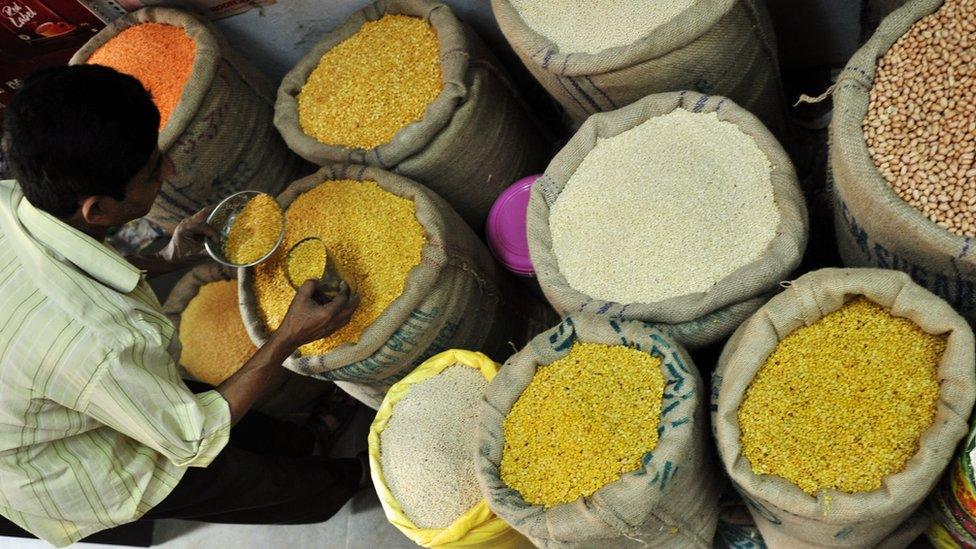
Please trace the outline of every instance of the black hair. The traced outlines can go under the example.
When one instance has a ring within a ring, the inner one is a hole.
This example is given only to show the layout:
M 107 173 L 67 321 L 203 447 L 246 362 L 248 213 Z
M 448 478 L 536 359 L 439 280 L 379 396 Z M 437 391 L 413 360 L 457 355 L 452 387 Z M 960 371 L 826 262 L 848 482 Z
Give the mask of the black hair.
M 99 65 L 78 65 L 42 69 L 30 75 L 14 96 L 4 113 L 3 147 L 10 174 L 17 180 L 25 196 L 34 206 L 60 218 L 70 218 L 78 209 L 80 200 L 88 196 L 109 196 L 118 200 L 125 199 L 125 186 L 148 162 L 157 145 L 160 115 L 145 87 L 136 78 Z

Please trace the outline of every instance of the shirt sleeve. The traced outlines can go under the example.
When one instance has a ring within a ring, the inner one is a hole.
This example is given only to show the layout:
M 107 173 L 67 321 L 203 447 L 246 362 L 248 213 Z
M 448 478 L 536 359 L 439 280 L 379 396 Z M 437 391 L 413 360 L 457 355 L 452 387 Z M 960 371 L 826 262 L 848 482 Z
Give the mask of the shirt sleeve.
M 229 405 L 216 390 L 194 395 L 182 380 L 171 356 L 161 347 L 143 340 L 118 351 L 110 351 L 82 396 L 81 411 L 107 426 L 153 449 L 166 457 L 178 467 L 207 467 L 229 441 L 231 419 Z

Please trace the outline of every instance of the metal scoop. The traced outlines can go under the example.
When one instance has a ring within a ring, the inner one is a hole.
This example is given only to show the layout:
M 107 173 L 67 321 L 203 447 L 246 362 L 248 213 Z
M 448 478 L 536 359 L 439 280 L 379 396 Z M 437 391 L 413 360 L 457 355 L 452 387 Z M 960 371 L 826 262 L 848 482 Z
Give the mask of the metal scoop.
M 279 213 L 281 217 L 281 229 L 275 244 L 263 257 L 250 263 L 243 264 L 231 262 L 225 253 L 227 239 L 230 231 L 241 211 L 250 200 L 259 195 L 266 194 L 256 191 L 241 191 L 227 197 L 218 204 L 207 218 L 207 223 L 219 234 L 220 242 L 212 242 L 208 239 L 205 243 L 205 248 L 208 254 L 217 262 L 230 267 L 249 267 L 261 263 L 271 256 L 282 243 L 284 235 L 284 218 L 283 213 Z
M 312 297 L 321 304 L 326 304 L 336 298 L 341 292 L 341 284 L 345 281 L 339 273 L 335 262 L 322 240 L 316 237 L 308 237 L 298 242 L 288 250 L 284 267 L 286 278 L 293 289 L 298 290 L 307 280 L 312 279 L 316 281 L 316 288 Z M 301 248 L 309 250 L 315 255 L 316 266 L 321 257 L 321 269 L 316 268 L 311 274 L 312 276 L 299 280 L 293 278 L 292 260 L 297 260 L 295 253 Z M 351 291 L 355 291 L 347 281 Z

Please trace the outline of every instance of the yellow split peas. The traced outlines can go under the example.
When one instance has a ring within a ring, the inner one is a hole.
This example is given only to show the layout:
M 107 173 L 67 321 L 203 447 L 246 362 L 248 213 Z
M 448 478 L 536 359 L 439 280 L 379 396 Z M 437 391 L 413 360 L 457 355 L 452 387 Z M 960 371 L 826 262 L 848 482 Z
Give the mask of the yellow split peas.
M 341 344 L 357 342 L 362 334 L 404 290 L 408 273 L 421 262 L 421 253 L 426 241 L 424 229 L 416 218 L 415 204 L 411 200 L 399 197 L 383 189 L 374 181 L 337 180 L 325 182 L 298 197 L 285 212 L 285 235 L 283 245 L 266 261 L 256 266 L 254 272 L 254 289 L 260 314 L 267 327 L 273 332 L 279 327 L 295 294 L 285 275 L 287 250 L 303 239 L 314 236 L 320 238 L 345 278 L 361 297 L 361 302 L 348 324 L 327 338 L 305 345 L 299 351 L 304 355 L 323 355 Z
M 565 357 L 539 368 L 535 376 L 511 409 L 503 424 L 505 443 L 501 465 L 501 478 L 509 486 L 517 490 L 528 503 L 547 507 L 589 496 L 602 487 L 619 479 L 621 475 L 639 469 L 642 456 L 657 447 L 664 383 L 660 359 L 629 347 L 577 342 Z
M 233 280 L 221 280 L 203 285 L 181 314 L 179 337 L 182 347 L 180 362 L 196 379 L 217 386 L 237 371 L 257 351 L 245 329 L 238 304 L 238 293 L 237 282 Z
M 310 238 L 299 243 L 289 251 L 286 260 L 287 277 L 296 288 L 308 280 L 316 280 L 322 278 L 325 272 L 327 257 L 325 248 L 321 240 L 316 238 Z
M 937 365 L 946 346 L 945 337 L 925 333 L 909 319 L 892 316 L 886 309 L 864 298 L 858 298 L 808 326 L 797 329 L 781 340 L 752 381 L 738 412 L 742 449 L 755 473 L 782 476 L 812 496 L 825 489 L 853 493 L 879 490 L 884 477 L 901 471 L 917 450 L 921 435 L 933 422 L 939 391 Z
M 434 29 L 423 19 L 402 15 L 385 15 L 380 20 L 365 22 L 359 31 L 324 54 L 316 68 L 312 71 L 297 98 L 300 125 L 306 134 L 325 144 L 367 149 L 389 142 L 401 128 L 422 118 L 428 105 L 439 95 L 443 88 L 439 54 L 439 43 Z
M 231 263 L 242 265 L 249 264 L 259 260 L 267 255 L 274 247 L 278 240 L 281 230 L 281 210 L 275 199 L 268 194 L 258 194 L 248 202 L 237 216 L 228 234 L 225 246 L 225 254 Z

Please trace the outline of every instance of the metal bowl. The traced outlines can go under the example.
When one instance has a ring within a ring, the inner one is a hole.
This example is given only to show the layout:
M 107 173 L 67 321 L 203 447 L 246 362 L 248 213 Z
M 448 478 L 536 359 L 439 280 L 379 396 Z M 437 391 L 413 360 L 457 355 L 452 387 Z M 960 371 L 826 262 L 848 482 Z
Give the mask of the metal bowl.
M 280 212 L 281 218 L 281 229 L 275 244 L 267 254 L 254 262 L 243 264 L 233 263 L 225 256 L 226 241 L 230 230 L 244 206 L 253 198 L 264 193 L 257 191 L 241 191 L 227 197 L 218 204 L 207 218 L 207 222 L 218 234 L 221 241 L 214 243 L 208 239 L 205 243 L 205 248 L 207 252 L 214 260 L 223 265 L 236 268 L 253 266 L 264 261 L 276 251 L 283 241 L 285 230 L 284 226 L 285 222 L 283 212 Z

